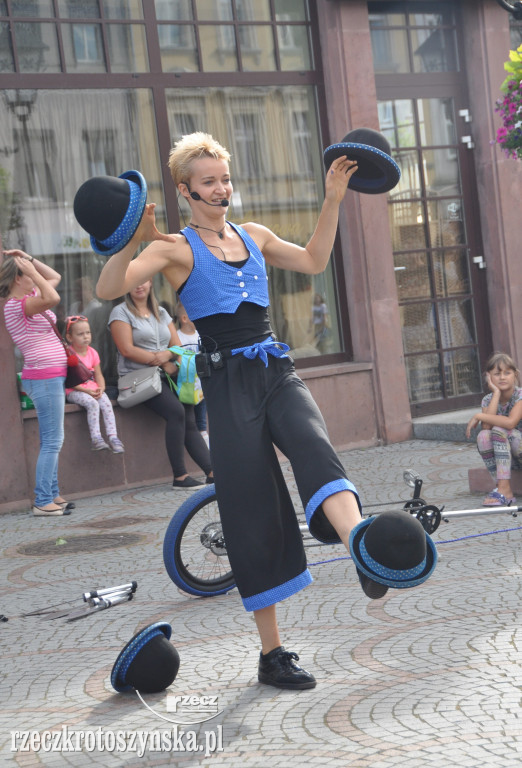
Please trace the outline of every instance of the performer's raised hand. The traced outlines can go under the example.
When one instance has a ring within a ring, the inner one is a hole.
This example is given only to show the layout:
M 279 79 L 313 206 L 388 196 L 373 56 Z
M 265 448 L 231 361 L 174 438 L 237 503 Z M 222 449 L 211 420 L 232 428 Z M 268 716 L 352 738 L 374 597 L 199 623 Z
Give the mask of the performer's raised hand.
M 139 242 L 150 242 L 158 240 L 169 241 L 174 241 L 175 237 L 172 235 L 161 233 L 157 228 L 155 218 L 155 211 L 156 203 L 150 203 L 145 205 L 145 208 L 139 225 L 134 236 Z
M 326 177 L 325 190 L 325 198 L 336 202 L 340 204 L 346 192 L 350 179 L 358 169 L 357 162 L 348 158 L 347 156 L 342 156 L 335 159 L 328 170 Z

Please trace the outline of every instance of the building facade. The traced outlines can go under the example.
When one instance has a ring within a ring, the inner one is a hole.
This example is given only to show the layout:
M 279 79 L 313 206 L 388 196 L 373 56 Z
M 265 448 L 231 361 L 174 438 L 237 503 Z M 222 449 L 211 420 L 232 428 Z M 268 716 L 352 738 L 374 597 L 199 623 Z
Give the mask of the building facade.
M 76 189 L 88 178 L 138 168 L 145 176 L 161 230 L 178 231 L 189 214 L 173 186 L 166 163 L 171 145 L 182 135 L 199 129 L 210 133 L 231 150 L 234 193 L 229 218 L 236 222 L 258 220 L 284 238 L 304 245 L 312 233 L 323 198 L 323 149 L 356 127 L 367 126 L 383 131 L 402 170 L 401 183 L 387 195 L 359 195 L 349 191 L 342 206 L 339 234 L 329 267 L 319 277 L 270 270 L 271 319 L 277 335 L 290 344 L 297 366 L 324 413 L 333 442 L 340 447 L 360 447 L 410 438 L 412 416 L 479 404 L 484 361 L 497 348 L 522 359 L 522 329 L 518 320 L 522 277 L 516 263 L 522 235 L 518 201 L 522 191 L 519 162 L 504 157 L 493 141 L 498 123 L 494 109 L 509 50 L 522 42 L 522 25 L 495 0 L 368 2 L 349 0 L 0 0 L 0 231 L 4 249 L 18 247 L 47 262 L 62 274 L 58 318 L 80 313 L 88 316 L 108 384 L 116 385 L 115 352 L 106 325 L 113 303 L 99 301 L 93 291 L 104 260 L 90 250 L 88 237 L 75 221 L 72 205 Z M 62 492 L 71 494 L 156 481 L 168 475 L 160 421 L 141 409 L 116 414 L 127 451 L 102 463 L 88 452 L 86 417 L 73 406 L 67 406 L 65 448 L 61 458 Z M 3 435 L 1 505 L 25 504 L 31 493 L 38 442 L 35 412 L 21 410 L 15 375 L 22 366 L 2 323 L 0 329 Z M 155 288 L 164 306 L 172 310 L 177 298 L 160 278 Z M 75 468 L 79 461 L 84 470 L 79 481 Z

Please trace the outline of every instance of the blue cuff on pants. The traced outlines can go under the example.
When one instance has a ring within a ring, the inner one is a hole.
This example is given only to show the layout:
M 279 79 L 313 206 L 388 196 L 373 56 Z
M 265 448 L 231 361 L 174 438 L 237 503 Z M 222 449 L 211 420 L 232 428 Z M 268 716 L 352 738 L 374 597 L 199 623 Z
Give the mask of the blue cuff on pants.
M 306 506 L 306 520 L 310 531 L 313 536 L 324 543 L 338 543 L 340 540 L 338 535 L 327 519 L 323 511 L 319 520 L 313 521 L 314 515 L 328 497 L 342 491 L 350 491 L 354 494 L 360 510 L 361 506 L 356 488 L 350 481 L 345 478 L 340 478 L 324 485 L 313 495 Z
M 261 609 L 277 603 L 289 597 L 309 585 L 313 580 L 311 574 L 307 568 L 302 573 L 290 580 L 276 587 L 246 598 L 242 598 L 243 604 L 247 611 L 252 611 Z

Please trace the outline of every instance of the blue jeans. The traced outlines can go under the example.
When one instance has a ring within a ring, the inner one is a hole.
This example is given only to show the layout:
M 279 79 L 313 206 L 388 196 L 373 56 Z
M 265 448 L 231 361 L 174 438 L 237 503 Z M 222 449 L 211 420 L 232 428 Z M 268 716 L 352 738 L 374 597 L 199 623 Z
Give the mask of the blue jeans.
M 206 404 L 204 399 L 194 407 L 195 417 L 197 427 L 200 432 L 207 431 L 207 409 Z
M 40 443 L 40 450 L 36 466 L 36 476 L 34 505 L 41 507 L 52 503 L 54 499 L 59 496 L 58 477 L 58 463 L 59 455 L 64 439 L 64 409 L 65 403 L 64 376 L 38 380 L 23 379 L 23 388 L 34 404 L 38 419 Z

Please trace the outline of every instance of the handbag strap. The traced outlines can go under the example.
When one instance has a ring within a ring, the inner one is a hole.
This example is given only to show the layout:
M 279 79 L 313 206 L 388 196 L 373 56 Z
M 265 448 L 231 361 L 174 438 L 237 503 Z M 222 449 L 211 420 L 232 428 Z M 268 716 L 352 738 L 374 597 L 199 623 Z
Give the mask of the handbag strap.
M 64 347 L 65 350 L 68 351 L 68 347 L 66 343 L 62 337 L 55 322 L 47 315 L 45 310 L 41 313 L 44 318 L 47 319 L 51 326 L 53 330 Z

